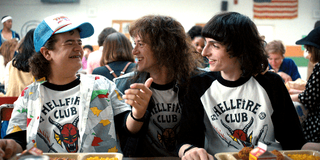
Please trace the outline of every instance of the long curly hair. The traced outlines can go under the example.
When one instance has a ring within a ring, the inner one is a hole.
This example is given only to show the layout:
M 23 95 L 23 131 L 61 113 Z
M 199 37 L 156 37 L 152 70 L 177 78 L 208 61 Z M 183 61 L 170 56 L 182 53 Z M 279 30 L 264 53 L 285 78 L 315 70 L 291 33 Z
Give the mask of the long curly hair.
M 201 66 L 197 60 L 191 42 L 190 38 L 188 38 L 183 26 L 178 21 L 173 18 L 168 16 L 154 15 L 148 15 L 140 18 L 133 22 L 129 27 L 129 32 L 131 37 L 139 36 L 146 43 L 150 45 L 152 50 L 154 54 L 154 57 L 157 61 L 157 65 L 160 68 L 164 66 L 170 71 L 167 75 L 169 79 L 175 79 L 179 85 L 183 84 L 183 82 L 188 81 L 190 77 L 198 72 L 197 67 Z M 137 75 L 139 75 L 139 70 Z
M 222 43 L 224 45 L 226 45 L 227 51 L 231 58 L 236 56 L 241 66 L 242 74 L 241 76 L 245 77 L 255 75 L 260 73 L 266 70 L 268 66 L 268 62 L 264 47 L 264 40 L 260 36 L 256 26 L 250 19 L 250 18 L 246 16 L 236 12 L 223 12 L 216 15 L 210 19 L 204 27 L 201 34 L 205 37 L 211 38 Z

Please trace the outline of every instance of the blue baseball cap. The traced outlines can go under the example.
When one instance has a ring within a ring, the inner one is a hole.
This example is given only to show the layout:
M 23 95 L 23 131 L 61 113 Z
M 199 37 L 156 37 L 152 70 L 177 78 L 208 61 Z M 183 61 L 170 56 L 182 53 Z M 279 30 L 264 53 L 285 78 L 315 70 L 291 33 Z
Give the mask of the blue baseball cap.
M 92 36 L 94 32 L 94 30 L 93 26 L 89 22 L 77 23 L 72 22 L 69 18 L 62 14 L 57 14 L 45 18 L 36 28 L 34 32 L 34 42 L 35 52 L 39 52 L 41 47 L 43 47 L 43 46 L 52 35 L 55 34 L 67 32 L 79 28 L 80 38 L 86 38 Z

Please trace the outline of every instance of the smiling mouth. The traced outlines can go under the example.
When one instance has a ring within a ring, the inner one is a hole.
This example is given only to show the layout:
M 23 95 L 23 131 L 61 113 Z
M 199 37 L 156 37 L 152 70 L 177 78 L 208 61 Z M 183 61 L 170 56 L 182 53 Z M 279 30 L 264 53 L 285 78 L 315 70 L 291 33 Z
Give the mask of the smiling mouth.
M 81 58 L 81 56 L 79 55 L 74 56 L 68 57 L 71 58 Z

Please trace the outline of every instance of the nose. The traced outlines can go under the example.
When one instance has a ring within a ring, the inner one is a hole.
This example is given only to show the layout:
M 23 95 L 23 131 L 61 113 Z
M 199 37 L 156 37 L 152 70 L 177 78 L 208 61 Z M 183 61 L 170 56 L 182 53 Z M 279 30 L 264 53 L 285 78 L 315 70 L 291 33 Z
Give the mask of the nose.
M 135 46 L 132 51 L 132 54 L 135 55 L 138 53 L 137 46 L 139 45 L 135 45 Z
M 270 64 L 274 64 L 275 62 L 275 60 L 269 60 L 269 61 Z
M 205 57 L 209 55 L 208 49 L 207 46 L 209 45 L 206 45 L 202 50 L 201 55 Z
M 79 51 L 82 55 L 84 52 L 81 44 L 77 43 L 75 43 L 74 51 Z

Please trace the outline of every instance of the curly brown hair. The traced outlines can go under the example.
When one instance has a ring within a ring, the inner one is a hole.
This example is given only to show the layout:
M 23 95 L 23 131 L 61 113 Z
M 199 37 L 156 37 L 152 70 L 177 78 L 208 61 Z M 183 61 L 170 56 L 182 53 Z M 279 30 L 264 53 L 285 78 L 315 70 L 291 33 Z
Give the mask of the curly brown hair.
M 3 43 L 0 48 L 0 52 L 3 56 L 4 60 L 4 65 L 6 66 L 7 63 L 13 59 L 17 45 L 18 45 L 18 40 L 16 39 L 12 39 L 8 40 L 4 42 Z
M 29 61 L 30 69 L 33 76 L 37 79 L 44 78 L 42 77 L 48 78 L 51 73 L 51 69 L 49 61 L 42 55 L 40 51 L 39 51 L 30 58 Z M 47 49 L 52 50 L 54 49 L 54 46 L 57 41 L 56 36 L 54 33 L 47 41 L 44 45 Z
M 184 81 L 188 81 L 191 76 L 198 73 L 198 67 L 200 67 L 200 64 L 196 57 L 194 53 L 194 49 L 192 46 L 190 38 L 188 38 L 183 26 L 178 21 L 173 18 L 168 16 L 154 15 L 148 15 L 140 18 L 133 22 L 129 27 L 129 32 L 131 37 L 141 36 L 139 37 L 150 46 L 159 67 L 165 66 L 170 72 L 167 74 L 168 78 L 176 80 L 178 84 L 183 84 Z M 139 70 L 138 73 L 139 76 Z

